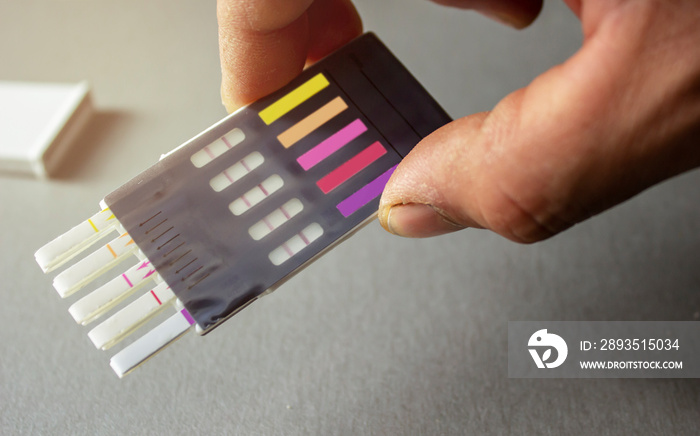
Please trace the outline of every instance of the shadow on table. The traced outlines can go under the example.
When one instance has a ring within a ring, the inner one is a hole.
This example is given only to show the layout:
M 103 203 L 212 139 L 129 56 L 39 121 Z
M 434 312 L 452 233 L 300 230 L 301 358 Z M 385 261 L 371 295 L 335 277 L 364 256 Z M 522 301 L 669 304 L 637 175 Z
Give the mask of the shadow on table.
M 61 165 L 52 175 L 54 180 L 73 181 L 87 178 L 91 173 L 90 168 L 99 166 L 100 159 L 105 154 L 105 150 L 111 141 L 109 139 L 133 119 L 132 115 L 126 111 L 110 110 L 96 110 L 91 117 L 81 132 L 76 138 L 72 148 L 67 153 Z

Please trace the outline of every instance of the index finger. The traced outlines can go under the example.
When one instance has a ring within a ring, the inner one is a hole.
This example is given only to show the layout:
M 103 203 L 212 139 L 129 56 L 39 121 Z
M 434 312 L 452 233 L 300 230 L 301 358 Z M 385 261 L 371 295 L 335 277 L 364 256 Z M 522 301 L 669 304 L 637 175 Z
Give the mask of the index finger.
M 300 73 L 308 61 L 314 61 L 324 56 L 360 34 L 362 30 L 360 18 L 350 0 L 217 0 L 217 15 L 219 26 L 219 41 L 222 72 L 222 100 L 229 112 L 272 92 L 285 85 Z

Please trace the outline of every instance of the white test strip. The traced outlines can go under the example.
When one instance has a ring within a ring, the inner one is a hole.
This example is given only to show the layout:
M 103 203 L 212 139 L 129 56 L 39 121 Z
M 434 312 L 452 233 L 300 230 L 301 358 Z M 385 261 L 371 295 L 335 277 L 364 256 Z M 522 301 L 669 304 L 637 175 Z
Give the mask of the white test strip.
M 249 228 L 249 235 L 255 240 L 260 240 L 289 220 L 303 210 L 303 204 L 297 198 L 293 198 L 265 217 Z
M 121 378 L 181 336 L 194 324 L 194 321 L 186 309 L 185 308 L 173 315 L 137 340 L 113 356 L 110 361 L 110 365 L 118 376 Z
M 263 155 L 258 152 L 253 152 L 235 164 L 225 170 L 210 180 L 210 186 L 218 193 L 243 177 L 262 164 L 264 161 Z
M 59 236 L 36 251 L 35 256 L 36 261 L 45 273 L 52 271 L 68 261 L 95 242 L 110 233 L 116 226 L 118 222 L 113 213 L 108 209 L 104 209 L 90 218 L 74 227 L 67 232 Z
M 270 261 L 275 265 L 279 265 L 286 261 L 309 245 L 323 234 L 323 228 L 317 223 L 313 223 L 301 231 L 296 235 L 288 240 L 269 254 Z
M 124 259 L 128 255 L 135 251 L 137 247 L 131 238 L 127 233 L 124 233 L 106 244 L 56 276 L 53 282 L 54 287 L 62 298 L 69 296 Z
M 212 143 L 206 146 L 191 156 L 191 161 L 195 167 L 200 168 L 212 161 L 245 139 L 245 134 L 238 128 L 236 128 Z
M 149 281 L 154 278 L 155 268 L 151 266 L 150 261 L 143 261 L 130 268 L 126 271 L 84 297 L 77 301 L 69 308 L 69 312 L 79 324 L 86 325 L 113 307 Z
M 229 208 L 233 214 L 239 216 L 254 206 L 279 189 L 284 185 L 283 179 L 279 175 L 275 174 L 266 179 L 254 188 L 247 192 L 237 199 L 230 203 Z
M 174 300 L 175 296 L 166 283 L 164 281 L 154 288 L 129 304 L 101 323 L 89 332 L 88 336 L 98 349 L 106 350 L 116 344 L 147 321 Z

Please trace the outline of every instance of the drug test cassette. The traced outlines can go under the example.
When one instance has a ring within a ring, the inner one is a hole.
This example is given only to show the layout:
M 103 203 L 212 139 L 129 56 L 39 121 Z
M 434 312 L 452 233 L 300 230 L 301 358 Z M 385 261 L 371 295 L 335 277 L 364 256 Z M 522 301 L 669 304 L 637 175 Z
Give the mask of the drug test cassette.
M 109 274 L 117 264 L 126 264 L 68 308 L 76 322 L 85 325 L 101 320 L 87 334 L 98 349 L 111 349 L 161 311 L 171 312 L 171 316 L 116 353 L 109 361 L 120 378 L 192 328 L 204 335 L 234 314 L 278 286 L 338 242 L 375 217 L 381 192 L 398 163 L 421 139 L 451 120 L 449 116 L 373 34 L 363 35 L 309 68 L 284 88 L 235 112 L 163 157 L 151 167 L 104 198 L 101 211 L 38 250 L 35 257 L 44 272 L 54 271 L 99 242 L 98 248 L 74 262 L 55 277 L 53 284 L 62 298 L 89 287 L 97 277 Z

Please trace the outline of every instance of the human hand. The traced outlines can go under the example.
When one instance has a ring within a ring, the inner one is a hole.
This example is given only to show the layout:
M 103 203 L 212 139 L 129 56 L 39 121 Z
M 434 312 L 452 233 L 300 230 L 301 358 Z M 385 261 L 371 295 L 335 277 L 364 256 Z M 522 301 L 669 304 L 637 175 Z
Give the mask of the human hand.
M 217 15 L 219 26 L 219 41 L 222 70 L 222 101 L 229 112 L 277 90 L 288 83 L 300 73 L 306 64 L 318 60 L 361 34 L 363 25 L 350 0 L 217 0 Z
M 426 138 L 402 161 L 384 190 L 379 209 L 380 223 L 392 233 L 414 237 L 432 236 L 468 227 L 487 228 L 517 242 L 533 242 L 545 239 L 644 190 L 655 183 L 700 165 L 700 26 L 700 4 L 695 0 L 662 1 L 648 0 L 566 0 L 582 22 L 584 45 L 571 59 L 541 75 L 528 86 L 507 96 L 492 111 L 457 119 Z M 361 32 L 360 21 L 347 0 L 219 0 L 219 14 L 223 71 L 222 94 L 229 110 L 282 87 L 300 72 L 305 62 L 316 60 Z M 437 0 L 444 4 L 473 8 L 516 27 L 524 27 L 536 17 L 542 0 Z

